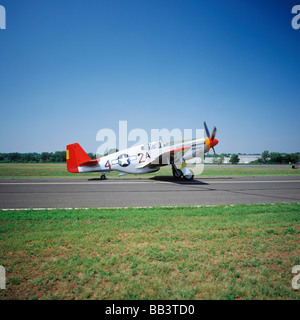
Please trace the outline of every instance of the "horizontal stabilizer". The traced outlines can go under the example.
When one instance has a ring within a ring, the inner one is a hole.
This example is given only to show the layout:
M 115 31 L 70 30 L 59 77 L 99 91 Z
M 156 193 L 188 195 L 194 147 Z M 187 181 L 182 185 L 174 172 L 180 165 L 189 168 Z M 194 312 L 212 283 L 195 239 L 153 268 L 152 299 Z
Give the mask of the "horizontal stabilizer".
M 126 173 L 121 172 L 120 174 L 119 172 L 119 176 L 123 176 L 128 174 Z
M 78 166 L 81 166 L 79 167 L 84 166 L 92 166 L 98 163 L 98 160 L 97 159 L 93 159 L 85 162 L 80 163 Z

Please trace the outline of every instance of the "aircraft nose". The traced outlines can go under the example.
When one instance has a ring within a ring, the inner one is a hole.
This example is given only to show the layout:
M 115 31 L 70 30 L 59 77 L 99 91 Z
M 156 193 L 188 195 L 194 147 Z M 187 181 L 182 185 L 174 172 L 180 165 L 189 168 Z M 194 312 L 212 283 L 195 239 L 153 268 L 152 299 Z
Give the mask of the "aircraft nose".
M 210 138 L 210 143 L 212 148 L 213 147 L 217 145 L 219 141 L 216 139 L 211 140 Z

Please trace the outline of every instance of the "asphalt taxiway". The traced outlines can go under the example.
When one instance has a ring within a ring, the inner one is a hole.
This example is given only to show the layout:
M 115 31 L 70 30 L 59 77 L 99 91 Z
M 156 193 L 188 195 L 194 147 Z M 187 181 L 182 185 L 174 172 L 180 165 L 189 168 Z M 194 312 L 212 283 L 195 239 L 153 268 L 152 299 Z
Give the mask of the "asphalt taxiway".
M 54 179 L 33 178 L 23 179 L 0 179 L 0 209 L 9 209 L 50 208 L 75 208 L 108 207 L 138 207 L 161 206 L 185 206 L 190 205 L 194 206 L 245 203 L 243 204 L 290 202 L 300 202 L 300 177 L 289 176 L 255 177 L 217 177 L 205 178 L 200 177 L 190 182 L 181 180 L 177 181 L 170 177 L 161 177 L 149 178 L 110 178 L 106 180 L 82 178 Z

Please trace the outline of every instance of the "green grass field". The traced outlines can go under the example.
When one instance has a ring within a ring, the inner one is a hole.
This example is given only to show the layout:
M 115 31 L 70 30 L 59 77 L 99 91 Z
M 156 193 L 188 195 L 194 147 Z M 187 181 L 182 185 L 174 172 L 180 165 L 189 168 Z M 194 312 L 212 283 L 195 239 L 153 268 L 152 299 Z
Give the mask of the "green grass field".
M 0 178 L 66 178 L 70 177 L 74 178 L 91 177 L 99 177 L 100 173 L 73 174 L 66 171 L 66 164 L 0 164 Z M 291 169 L 291 166 L 284 167 L 280 166 L 256 165 L 258 166 L 249 168 L 243 165 L 239 165 L 238 167 L 229 165 L 220 167 L 216 166 L 205 165 L 203 174 L 201 176 L 205 177 L 228 176 L 300 176 L 300 170 Z M 171 176 L 172 172 L 171 167 L 162 167 L 159 171 L 151 174 L 131 175 L 122 176 L 122 178 L 146 177 L 161 176 Z M 107 177 L 118 177 L 118 172 L 111 172 Z
M 300 264 L 299 235 L 300 203 L 269 205 L 242 205 L 207 207 L 102 209 L 22 211 L 0 211 L 0 264 L 6 268 L 7 281 L 5 290 L 0 290 L 0 299 L 300 299 L 300 291 L 292 289 L 291 282 L 294 276 L 291 272 L 293 266 Z

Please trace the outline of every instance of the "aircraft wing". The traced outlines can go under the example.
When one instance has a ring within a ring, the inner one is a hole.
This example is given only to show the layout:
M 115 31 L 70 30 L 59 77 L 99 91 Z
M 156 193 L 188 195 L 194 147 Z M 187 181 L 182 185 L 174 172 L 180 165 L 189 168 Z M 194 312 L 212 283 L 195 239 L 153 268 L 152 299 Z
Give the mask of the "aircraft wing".
M 150 166 L 160 166 L 170 164 L 165 161 L 163 161 L 161 160 L 165 157 L 174 157 L 174 158 L 178 156 L 179 157 L 182 152 L 183 151 L 191 148 L 191 146 L 183 146 L 177 147 L 175 146 L 174 148 L 170 148 L 170 150 L 167 150 L 159 154 L 153 158 L 152 157 L 150 161 L 140 164 L 142 165 L 138 168 L 141 169 Z

